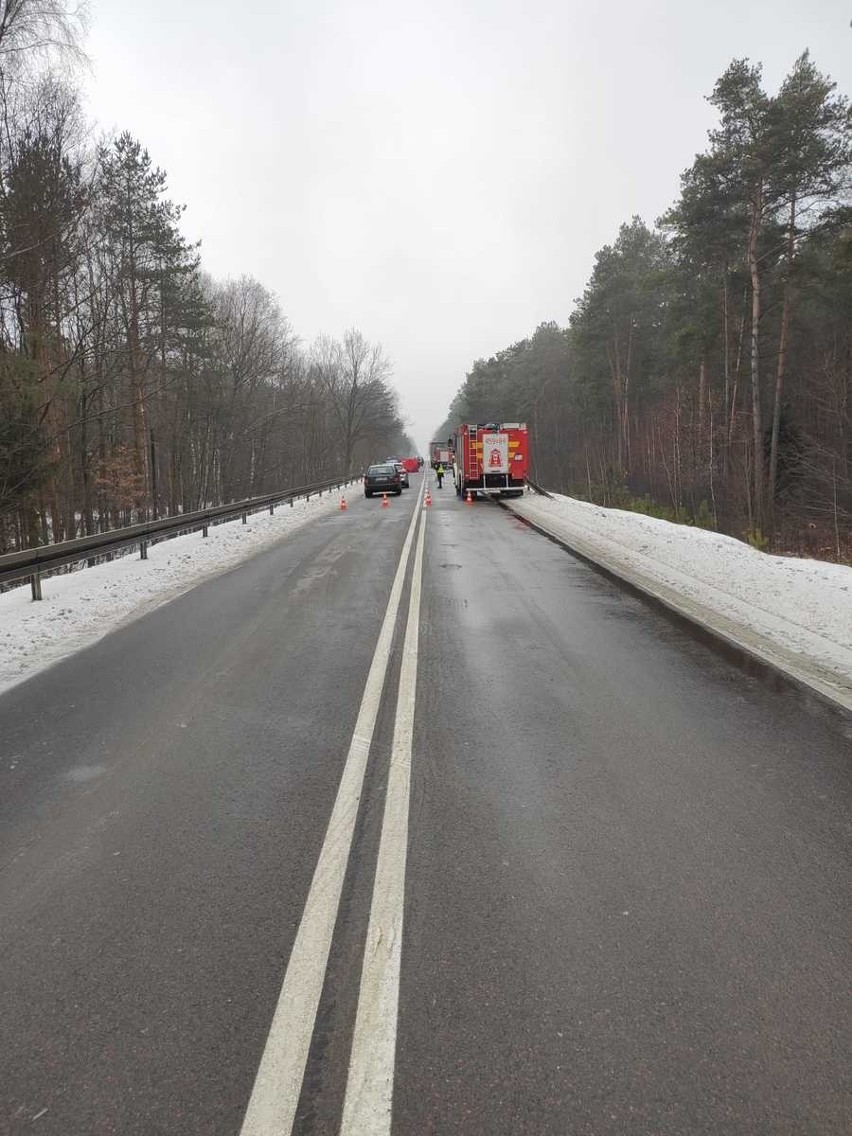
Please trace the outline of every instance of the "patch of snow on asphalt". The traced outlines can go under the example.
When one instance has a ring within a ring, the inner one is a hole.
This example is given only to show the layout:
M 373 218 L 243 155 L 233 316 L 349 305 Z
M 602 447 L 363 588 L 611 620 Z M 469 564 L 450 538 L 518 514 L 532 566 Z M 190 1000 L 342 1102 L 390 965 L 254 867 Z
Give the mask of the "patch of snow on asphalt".
M 230 569 L 316 517 L 339 509 L 339 494 L 326 493 L 321 497 L 295 500 L 293 506 L 280 504 L 272 517 L 267 511 L 250 515 L 245 526 L 239 519 L 210 527 L 208 539 L 198 531 L 148 546 L 148 560 L 141 560 L 136 549 L 118 559 L 94 567 L 43 578 L 43 601 L 33 603 L 29 583 L 0 595 L 0 692 L 106 635 L 110 631 L 186 591 L 203 580 Z

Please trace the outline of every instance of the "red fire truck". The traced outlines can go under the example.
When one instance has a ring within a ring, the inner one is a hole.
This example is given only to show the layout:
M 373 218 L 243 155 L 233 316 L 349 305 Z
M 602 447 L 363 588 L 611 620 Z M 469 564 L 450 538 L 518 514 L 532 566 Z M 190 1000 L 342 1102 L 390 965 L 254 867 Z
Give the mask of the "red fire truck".
M 448 443 L 437 441 L 429 442 L 430 462 L 432 469 L 437 469 L 439 465 L 443 465 L 444 468 L 448 473 L 452 466 L 454 457 L 451 439 Z
M 475 498 L 479 494 L 507 497 L 522 496 L 529 471 L 529 449 L 527 425 L 523 423 L 462 424 L 455 430 L 453 471 L 456 490 L 459 496 L 465 496 L 470 490 Z

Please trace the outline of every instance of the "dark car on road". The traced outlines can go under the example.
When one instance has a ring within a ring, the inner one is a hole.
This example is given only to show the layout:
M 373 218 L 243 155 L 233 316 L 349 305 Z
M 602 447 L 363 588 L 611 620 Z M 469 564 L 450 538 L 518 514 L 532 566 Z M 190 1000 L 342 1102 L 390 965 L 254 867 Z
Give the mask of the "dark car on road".
M 391 493 L 401 496 L 402 488 L 400 473 L 392 462 L 388 462 L 369 466 L 363 479 L 365 497 L 370 498 L 375 493 Z

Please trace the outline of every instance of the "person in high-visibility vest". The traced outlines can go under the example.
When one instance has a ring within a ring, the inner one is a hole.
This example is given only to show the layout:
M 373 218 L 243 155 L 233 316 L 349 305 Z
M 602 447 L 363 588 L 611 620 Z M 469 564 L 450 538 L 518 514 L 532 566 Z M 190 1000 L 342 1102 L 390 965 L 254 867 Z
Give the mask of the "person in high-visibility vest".
M 442 484 L 443 478 L 445 474 L 445 470 L 442 463 L 439 463 L 436 469 L 436 475 L 439 489 L 442 488 Z

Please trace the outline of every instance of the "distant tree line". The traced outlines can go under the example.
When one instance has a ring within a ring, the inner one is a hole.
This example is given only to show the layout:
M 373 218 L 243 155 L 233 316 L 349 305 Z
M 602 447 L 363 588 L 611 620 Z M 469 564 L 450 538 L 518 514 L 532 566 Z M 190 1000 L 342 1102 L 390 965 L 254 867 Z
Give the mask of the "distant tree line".
M 71 77 L 83 29 L 60 0 L 0 0 L 0 486 L 0 552 L 65 539 L 146 518 L 172 514 L 354 472 L 373 457 L 400 450 L 411 451 L 383 351 L 352 329 L 339 340 L 323 337 L 308 350 L 300 346 L 274 294 L 248 275 L 220 283 L 203 273 L 198 249 L 180 233 L 181 209 L 166 196 L 166 178 L 139 141 L 127 133 L 92 146 Z
M 679 199 L 651 230 L 636 216 L 597 254 L 591 277 L 565 329 L 550 323 L 488 360 L 476 360 L 437 435 L 441 437 L 459 420 L 526 419 L 532 427 L 538 478 L 546 485 L 608 505 L 635 507 L 744 536 L 760 547 L 797 550 L 842 558 L 850 556 L 850 376 L 852 372 L 852 211 L 850 203 L 850 108 L 804 53 L 773 97 L 763 90 L 760 66 L 736 59 L 719 79 L 709 100 L 720 116 L 705 151 L 682 176 Z

